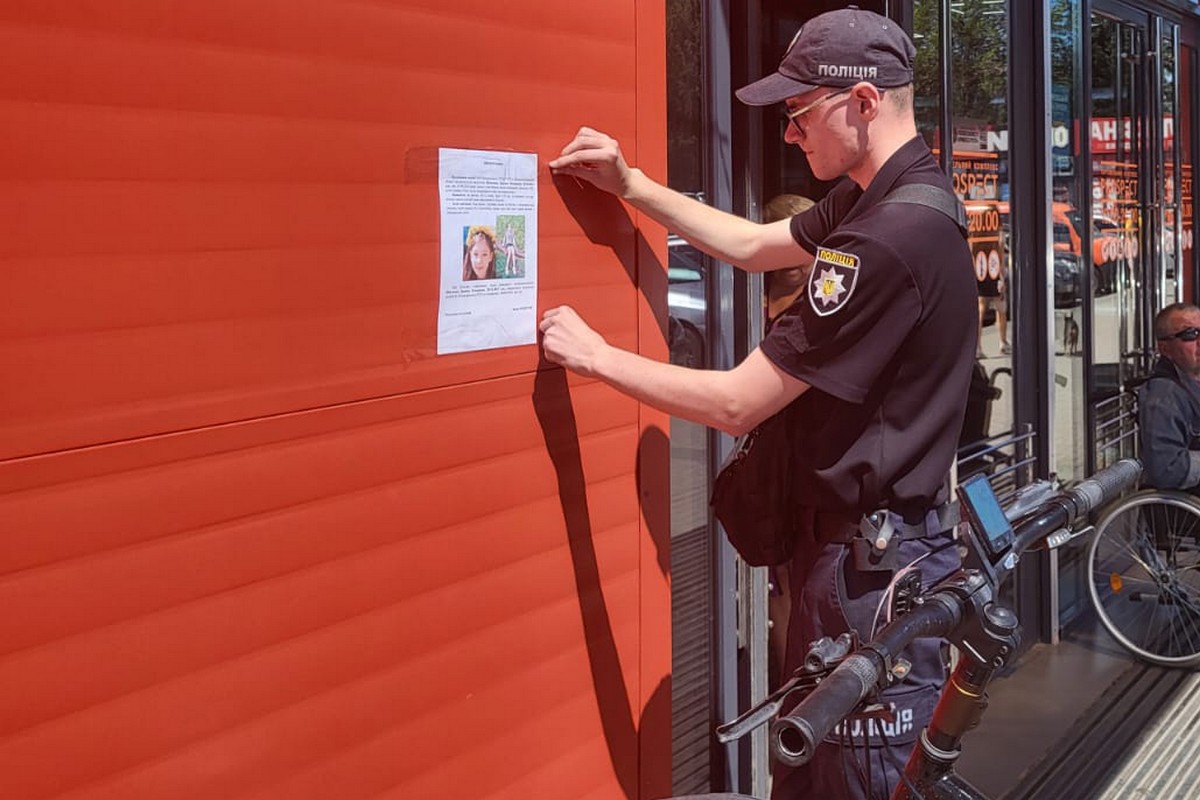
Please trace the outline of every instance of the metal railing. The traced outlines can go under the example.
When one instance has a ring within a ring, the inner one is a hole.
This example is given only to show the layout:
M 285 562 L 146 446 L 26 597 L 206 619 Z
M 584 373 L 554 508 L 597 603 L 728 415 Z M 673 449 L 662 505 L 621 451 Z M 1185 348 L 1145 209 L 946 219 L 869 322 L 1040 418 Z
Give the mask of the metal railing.
M 1096 403 L 1094 407 L 1096 424 L 1095 457 L 1096 468 L 1101 469 L 1123 458 L 1137 456 L 1137 436 L 1139 428 L 1137 413 L 1136 393 L 1126 390 Z
M 970 475 L 985 471 L 999 500 L 1004 504 L 1011 500 L 1019 488 L 1033 481 L 1036 477 L 1037 459 L 1034 443 L 1037 434 L 1030 424 L 1024 424 L 1017 430 L 1005 432 L 969 445 L 959 449 L 957 457 L 958 477 L 959 481 Z

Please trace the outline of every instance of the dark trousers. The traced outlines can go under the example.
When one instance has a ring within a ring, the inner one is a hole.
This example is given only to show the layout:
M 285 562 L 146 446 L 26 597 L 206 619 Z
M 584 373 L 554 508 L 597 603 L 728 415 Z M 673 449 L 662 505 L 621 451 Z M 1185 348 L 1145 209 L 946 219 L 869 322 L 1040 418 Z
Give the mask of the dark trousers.
M 808 764 L 794 769 L 775 764 L 772 800 L 888 800 L 923 727 L 929 722 L 946 674 L 941 639 L 919 639 L 901 654 L 913 664 L 910 676 L 884 693 L 883 700 L 896 705 L 895 723 L 859 721 L 830 736 Z M 875 621 L 881 597 L 893 573 L 856 570 L 849 544 L 829 544 L 799 552 L 792 565 L 792 606 L 789 624 L 785 677 L 801 665 L 810 643 L 823 636 L 835 637 L 854 628 L 861 643 L 867 643 L 886 620 L 886 608 Z M 948 532 L 926 539 L 913 539 L 901 542 L 899 565 L 904 566 L 924 555 L 919 565 L 924 587 L 929 587 L 960 568 L 958 549 L 951 544 L 953 534 Z

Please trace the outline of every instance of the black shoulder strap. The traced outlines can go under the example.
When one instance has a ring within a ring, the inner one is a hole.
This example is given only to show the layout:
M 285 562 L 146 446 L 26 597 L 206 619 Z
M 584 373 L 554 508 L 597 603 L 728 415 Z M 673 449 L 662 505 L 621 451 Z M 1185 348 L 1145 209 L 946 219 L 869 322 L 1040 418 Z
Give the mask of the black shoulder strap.
M 947 216 L 956 224 L 963 236 L 967 236 L 967 219 L 965 210 L 960 200 L 943 189 L 929 184 L 906 184 L 891 189 L 879 203 L 907 203 L 925 206 L 936 210 Z

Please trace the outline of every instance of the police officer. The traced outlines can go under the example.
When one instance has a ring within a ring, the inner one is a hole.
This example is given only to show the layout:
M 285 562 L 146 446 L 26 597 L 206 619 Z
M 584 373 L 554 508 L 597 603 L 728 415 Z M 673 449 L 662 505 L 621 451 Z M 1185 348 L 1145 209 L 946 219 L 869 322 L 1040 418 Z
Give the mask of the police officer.
M 706 252 L 750 271 L 769 271 L 814 259 L 804 298 L 778 319 L 763 343 L 732 371 L 696 370 L 664 364 L 612 346 L 567 305 L 545 311 L 540 324 L 547 359 L 599 380 L 669 413 L 739 435 L 797 400 L 795 497 L 806 525 L 791 564 L 793 610 L 789 624 L 786 675 L 799 666 L 810 641 L 854 628 L 865 642 L 887 614 L 886 587 L 914 560 L 926 586 L 957 568 L 957 555 L 937 510 L 947 499 L 946 481 L 961 425 L 977 340 L 976 282 L 969 247 L 954 220 L 930 206 L 883 201 L 900 186 L 927 185 L 954 202 L 950 185 L 915 128 L 911 66 L 916 51 L 906 34 L 887 18 L 853 7 L 816 16 L 796 34 L 777 72 L 738 91 L 741 101 L 758 106 L 784 103 L 789 122 L 784 140 L 803 148 L 816 179 L 847 177 L 813 208 L 790 219 L 763 226 L 713 209 L 662 186 L 625 162 L 616 140 L 584 127 L 549 166 L 555 173 L 576 176 L 622 198 Z M 885 696 L 898 707 L 895 722 L 853 720 L 803 768 L 776 771 L 773 798 L 887 798 L 946 678 L 937 640 L 919 640 L 906 654 L 913 672 Z
M 1154 326 L 1159 355 L 1149 379 L 1139 388 L 1139 425 L 1146 482 L 1158 489 L 1184 489 L 1200 494 L 1200 309 L 1191 304 L 1177 303 L 1165 307 L 1156 315 Z

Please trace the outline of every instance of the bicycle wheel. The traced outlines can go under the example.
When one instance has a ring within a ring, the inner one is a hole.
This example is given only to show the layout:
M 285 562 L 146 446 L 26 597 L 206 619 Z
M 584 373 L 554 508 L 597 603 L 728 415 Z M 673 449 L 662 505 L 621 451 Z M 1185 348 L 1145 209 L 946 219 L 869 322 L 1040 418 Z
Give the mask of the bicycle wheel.
M 1089 593 L 1100 620 L 1109 633 L 1136 656 L 1148 662 L 1165 666 L 1184 666 L 1200 662 L 1200 500 L 1182 492 L 1146 490 L 1127 497 L 1104 513 L 1088 551 Z

